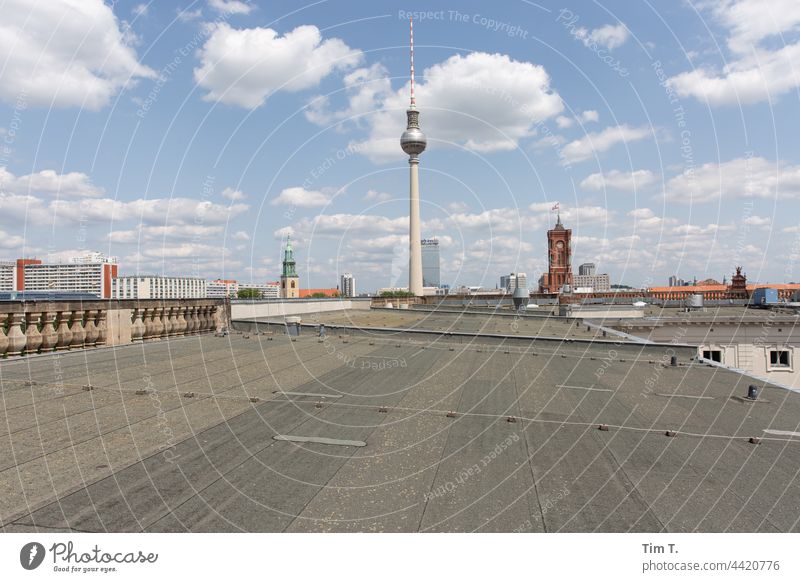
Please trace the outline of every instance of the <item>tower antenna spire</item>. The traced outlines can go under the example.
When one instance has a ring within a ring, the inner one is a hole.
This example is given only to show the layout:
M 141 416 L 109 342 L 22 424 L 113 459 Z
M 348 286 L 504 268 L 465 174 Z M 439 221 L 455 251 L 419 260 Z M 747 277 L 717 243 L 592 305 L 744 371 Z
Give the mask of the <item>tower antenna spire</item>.
M 415 108 L 415 91 L 414 68 L 414 48 L 413 25 L 413 17 L 410 21 L 410 75 L 411 83 L 410 102 L 410 106 L 412 109 Z

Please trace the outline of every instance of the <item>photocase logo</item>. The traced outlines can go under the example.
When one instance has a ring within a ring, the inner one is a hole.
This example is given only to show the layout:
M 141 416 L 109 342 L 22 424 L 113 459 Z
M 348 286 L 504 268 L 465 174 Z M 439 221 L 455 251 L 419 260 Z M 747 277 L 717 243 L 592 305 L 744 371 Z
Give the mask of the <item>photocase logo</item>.
M 27 570 L 33 570 L 40 566 L 45 557 L 45 549 L 43 545 L 37 542 L 30 542 L 23 546 L 20 552 L 20 562 L 23 568 Z

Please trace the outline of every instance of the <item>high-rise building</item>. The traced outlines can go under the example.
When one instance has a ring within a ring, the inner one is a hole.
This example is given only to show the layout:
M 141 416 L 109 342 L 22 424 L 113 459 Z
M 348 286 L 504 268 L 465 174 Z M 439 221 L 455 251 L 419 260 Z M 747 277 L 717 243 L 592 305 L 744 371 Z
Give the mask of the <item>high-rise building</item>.
M 232 279 L 218 279 L 206 282 L 206 298 L 236 298 L 238 294 L 239 286 L 237 281 Z
M 343 273 L 340 278 L 340 293 L 341 297 L 353 297 L 356 295 L 355 280 L 354 276 L 350 273 Z
M 523 273 L 512 273 L 508 275 L 501 276 L 500 281 L 500 287 L 506 291 L 506 292 L 513 293 L 517 286 L 521 289 L 527 290 L 528 286 L 527 277 L 526 273 Z
M 44 263 L 38 259 L 18 259 L 15 264 L 14 285 L 16 291 L 36 291 L 82 293 L 94 295 L 101 298 L 110 298 L 112 279 L 117 276 L 118 268 L 116 257 L 106 257 L 99 253 L 91 253 L 84 256 L 76 257 L 65 263 Z
M 112 289 L 111 298 L 116 299 L 179 299 L 206 298 L 206 281 L 200 278 L 189 277 L 145 276 L 123 276 L 112 279 Z
M 596 265 L 593 263 L 584 263 L 579 266 L 579 276 L 592 276 L 596 274 Z
M 423 287 L 440 287 L 440 263 L 439 242 L 437 238 L 421 239 L 422 267 Z
M 281 285 L 281 298 L 300 298 L 299 279 L 296 270 L 296 264 L 293 255 L 293 250 L 290 237 L 287 235 L 287 242 L 284 252 L 284 256 L 282 264 Z
M 410 232 L 409 265 L 409 290 L 413 296 L 423 296 L 422 254 L 421 249 L 420 224 L 419 165 L 419 156 L 426 148 L 426 138 L 419 125 L 419 112 L 416 108 L 414 88 L 413 32 L 413 21 L 410 21 L 410 105 L 407 111 L 407 129 L 402 135 L 400 140 L 403 151 L 409 155 L 410 177 L 410 202 L 409 225 Z
M 549 266 L 548 273 L 544 274 L 540 282 L 540 291 L 547 293 L 560 293 L 564 286 L 573 286 L 573 276 L 571 268 L 571 229 L 566 229 L 561 222 L 559 213 L 555 227 L 547 232 L 548 244 L 548 260 Z

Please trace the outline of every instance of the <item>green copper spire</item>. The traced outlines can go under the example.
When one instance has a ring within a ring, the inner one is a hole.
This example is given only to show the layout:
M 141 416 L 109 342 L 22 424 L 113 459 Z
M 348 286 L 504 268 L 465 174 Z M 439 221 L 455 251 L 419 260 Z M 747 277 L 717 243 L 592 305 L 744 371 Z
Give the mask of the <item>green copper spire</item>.
M 293 251 L 290 236 L 287 236 L 287 243 L 284 252 L 282 275 L 285 277 L 297 277 L 295 266 L 295 261 L 293 257 Z

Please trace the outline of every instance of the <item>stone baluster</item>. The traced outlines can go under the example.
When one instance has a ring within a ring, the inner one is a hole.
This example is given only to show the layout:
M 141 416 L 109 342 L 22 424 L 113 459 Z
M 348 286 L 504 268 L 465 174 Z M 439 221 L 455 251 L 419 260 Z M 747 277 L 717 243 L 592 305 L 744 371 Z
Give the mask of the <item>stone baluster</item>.
M 57 351 L 69 350 L 72 342 L 72 333 L 69 326 L 69 323 L 71 312 L 67 311 L 59 312 L 57 320 L 58 322 L 57 332 L 58 338 L 56 346 Z
M 133 308 L 133 322 L 131 328 L 131 338 L 132 342 L 137 343 L 143 341 L 146 331 L 146 327 L 142 320 L 143 309 L 139 308 Z
M 162 335 L 164 337 L 168 337 L 174 335 L 174 331 L 172 322 L 170 321 L 171 317 L 171 313 L 172 309 L 167 307 L 168 308 L 163 308 L 162 313 L 161 321 L 164 328 Z
M 168 332 L 167 323 L 169 316 L 169 309 L 161 308 L 159 310 L 161 321 L 162 329 L 161 333 L 161 337 L 164 338 L 168 337 Z
M 222 328 L 222 323 L 220 315 L 221 315 L 220 310 L 218 306 L 214 306 L 211 308 L 211 312 L 213 324 L 212 331 L 219 332 Z
M 174 308 L 165 308 L 165 311 L 163 321 L 165 328 L 165 337 L 172 337 L 176 335 L 177 329 L 177 319 L 176 314 Z
M 7 314 L 0 311 L 0 359 L 2 359 L 8 349 L 9 342 L 5 332 L 5 325 L 7 318 Z
M 9 356 L 16 356 L 20 355 L 25 347 L 27 340 L 21 329 L 21 325 L 24 314 L 21 312 L 17 313 L 12 313 L 10 316 L 8 335 L 8 350 L 7 352 Z
M 152 340 L 154 336 L 154 324 L 153 319 L 154 309 L 144 309 L 144 318 L 145 332 L 143 338 L 145 340 Z
M 208 322 L 208 328 L 207 326 L 208 331 L 216 331 L 216 323 L 214 317 L 214 305 L 209 305 L 206 309 L 206 319 Z
M 206 331 L 206 327 L 207 323 L 205 315 L 205 306 L 197 306 L 197 313 L 198 325 L 197 327 L 198 333 L 203 333 Z
M 37 353 L 42 343 L 42 336 L 39 330 L 38 325 L 41 315 L 40 313 L 32 312 L 25 315 L 26 323 L 26 328 L 25 332 L 26 340 L 25 350 L 26 354 L 32 354 Z
M 50 352 L 55 350 L 58 342 L 58 334 L 54 326 L 57 313 L 55 312 L 43 312 L 43 324 L 41 332 L 42 337 L 41 352 Z
M 86 331 L 83 325 L 83 317 L 84 313 L 81 311 L 73 311 L 72 324 L 70 330 L 72 333 L 72 340 L 70 344 L 70 349 L 79 349 L 85 347 L 86 335 Z
M 199 309 L 196 305 L 191 308 L 191 322 L 192 326 L 191 331 L 192 334 L 196 334 L 200 333 L 201 327 L 200 328 Z
M 193 313 L 195 308 L 191 306 L 187 306 L 185 309 L 185 319 L 187 327 L 186 328 L 185 335 L 192 335 L 195 328 L 193 318 Z
M 182 336 L 187 334 L 186 333 L 188 326 L 185 316 L 186 307 L 180 306 L 182 307 L 177 308 L 178 314 L 177 320 L 178 322 L 178 334 Z
M 97 318 L 97 324 L 96 324 L 98 335 L 96 343 L 97 346 L 102 346 L 107 344 L 108 340 L 107 314 L 107 310 L 99 310 Z
M 163 308 L 153 308 L 153 339 L 160 339 L 164 333 L 163 314 Z
M 85 347 L 93 347 L 97 344 L 98 332 L 95 322 L 97 314 L 97 310 L 88 310 L 86 313 L 86 322 L 84 326 L 85 334 Z

